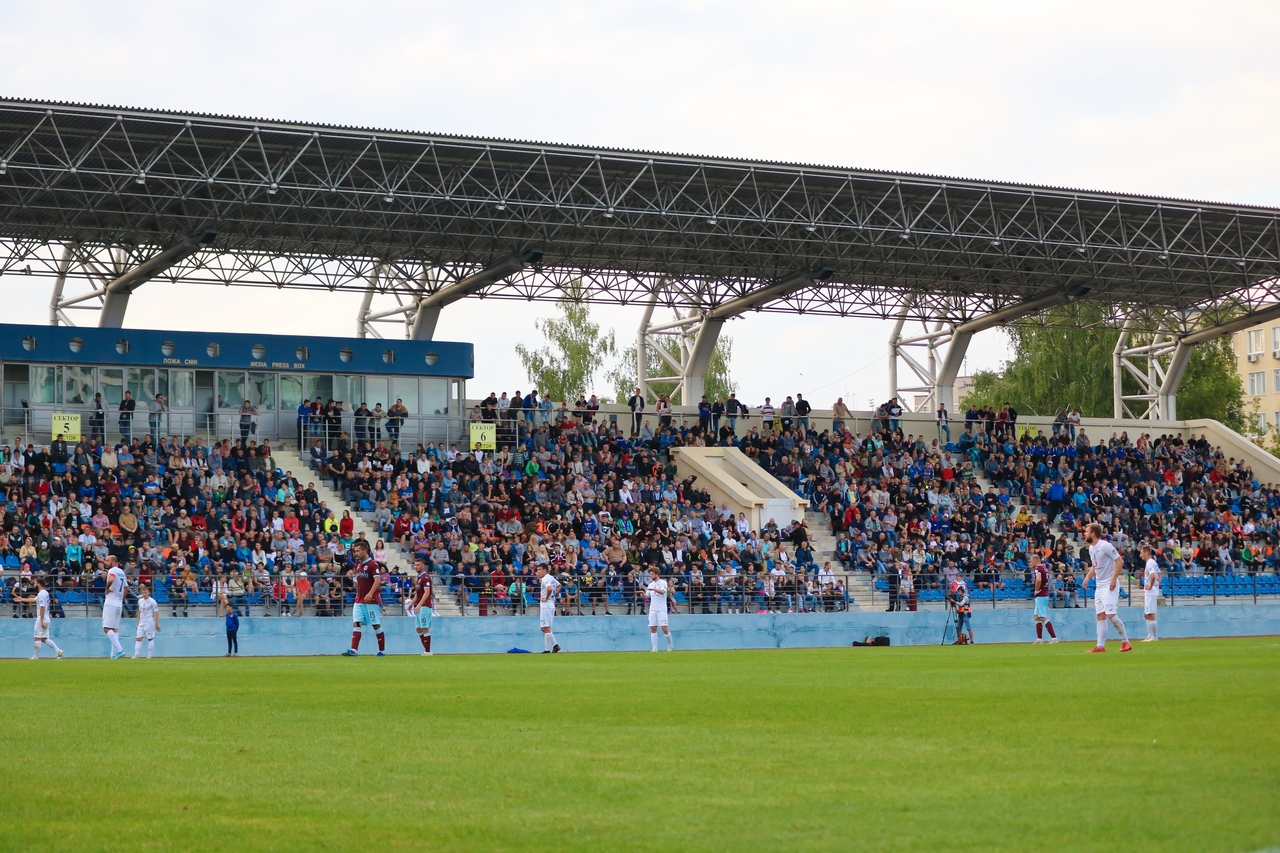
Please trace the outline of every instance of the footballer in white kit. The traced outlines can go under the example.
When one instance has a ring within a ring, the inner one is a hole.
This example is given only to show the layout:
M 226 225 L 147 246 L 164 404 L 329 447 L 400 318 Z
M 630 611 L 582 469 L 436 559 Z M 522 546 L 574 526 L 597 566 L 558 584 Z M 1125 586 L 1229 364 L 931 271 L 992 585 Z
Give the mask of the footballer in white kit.
M 1143 588 L 1144 604 L 1144 620 L 1146 624 L 1146 636 L 1144 642 L 1154 641 L 1158 639 L 1156 627 L 1158 602 L 1160 596 L 1161 574 L 1158 562 L 1155 560 L 1152 547 L 1145 544 L 1142 548 L 1142 554 L 1145 560 Z
M 649 603 L 648 623 L 650 627 L 651 641 L 651 651 L 658 651 L 657 642 L 658 630 L 660 627 L 666 639 L 668 652 L 674 649 L 669 627 L 668 601 L 669 589 L 668 582 L 660 577 L 659 569 L 652 566 L 649 570 L 650 579 L 646 586 L 646 591 Z
M 125 653 L 118 637 L 120 619 L 123 606 L 123 599 L 126 582 L 126 575 L 123 569 L 117 566 L 115 556 L 108 556 L 105 561 L 108 568 L 102 621 L 103 629 L 111 644 L 111 660 L 123 657 Z
M 49 636 L 51 621 L 50 597 L 44 578 L 36 578 L 35 582 L 39 591 L 35 598 L 34 654 L 32 659 L 38 659 L 42 645 L 50 647 L 56 654 L 56 658 L 63 658 L 63 652 Z
M 544 653 L 560 653 L 561 648 L 555 639 L 552 629 L 555 613 L 556 596 L 560 588 L 560 582 L 549 573 L 546 565 L 539 565 L 536 570 L 539 581 L 539 622 L 541 631 L 544 635 Z
M 1122 640 L 1121 652 L 1132 650 L 1124 625 L 1117 615 L 1117 608 L 1119 596 L 1119 574 L 1122 563 L 1120 554 L 1110 542 L 1104 539 L 1101 525 L 1092 522 L 1087 528 L 1085 538 L 1089 548 L 1091 563 L 1081 583 L 1081 587 L 1086 587 L 1090 577 L 1095 578 L 1095 609 L 1097 616 L 1097 644 L 1089 651 L 1097 653 L 1105 652 L 1108 622 L 1115 627 Z
M 147 642 L 147 656 L 148 660 L 153 657 L 155 636 L 160 630 L 160 621 L 158 604 L 151 596 L 149 586 L 143 585 L 140 589 L 140 594 L 138 602 L 138 621 L 133 658 L 139 658 L 144 638 Z

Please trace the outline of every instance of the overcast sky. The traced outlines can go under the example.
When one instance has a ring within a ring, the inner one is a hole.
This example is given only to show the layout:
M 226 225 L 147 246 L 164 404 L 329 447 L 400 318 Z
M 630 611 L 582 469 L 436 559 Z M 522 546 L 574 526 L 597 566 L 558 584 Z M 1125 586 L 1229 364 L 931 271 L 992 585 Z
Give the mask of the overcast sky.
M 0 33 L 0 95 L 822 164 L 1280 206 L 1274 141 L 1280 137 L 1280 3 L 1270 2 L 918 2 L 376 2 L 44 2 L 8 0 Z M 839 394 L 860 404 L 888 393 L 886 322 L 753 315 L 725 326 L 735 343 L 732 371 L 747 401 L 801 391 L 825 406 Z M 185 287 L 154 286 L 133 296 L 127 326 L 352 335 L 359 297 Z M 528 386 L 512 347 L 540 342 L 531 320 L 553 307 L 489 301 L 446 308 L 438 335 L 477 343 L 474 393 Z M 6 321 L 44 323 L 48 315 L 48 280 L 5 280 Z M 970 347 L 968 370 L 996 367 L 1007 353 L 1003 335 L 993 331 Z M 634 339 L 639 310 L 598 308 L 594 315 L 625 343 Z M 482 334 L 480 324 L 496 321 L 504 334 Z

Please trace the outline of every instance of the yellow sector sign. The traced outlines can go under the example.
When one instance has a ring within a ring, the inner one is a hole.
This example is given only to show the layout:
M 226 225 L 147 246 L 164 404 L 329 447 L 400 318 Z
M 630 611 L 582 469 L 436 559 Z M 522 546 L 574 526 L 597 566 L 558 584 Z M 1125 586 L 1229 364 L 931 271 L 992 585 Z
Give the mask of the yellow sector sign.
M 53 413 L 51 417 L 51 432 L 54 439 L 60 437 L 69 442 L 78 442 L 81 437 L 81 414 Z
M 483 450 L 496 451 L 496 424 L 488 422 L 472 422 L 470 426 L 470 448 L 474 450 L 478 447 Z

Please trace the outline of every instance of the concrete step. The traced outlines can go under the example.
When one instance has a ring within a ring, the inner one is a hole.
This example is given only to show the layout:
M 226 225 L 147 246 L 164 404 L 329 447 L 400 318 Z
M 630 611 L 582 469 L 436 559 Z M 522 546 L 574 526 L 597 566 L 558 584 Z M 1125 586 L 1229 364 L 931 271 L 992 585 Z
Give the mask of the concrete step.
M 376 525 L 372 523 L 373 513 L 358 513 L 343 502 L 340 495 L 332 490 L 329 483 L 318 478 L 313 480 L 318 497 L 326 507 L 333 510 L 340 516 L 343 509 L 352 509 L 352 516 L 356 523 L 354 531 L 356 535 L 362 533 L 371 544 L 382 538 L 378 533 Z M 410 573 L 413 567 L 412 555 L 398 544 L 384 539 L 387 553 L 387 563 L 389 568 L 394 566 L 402 574 Z M 461 615 L 461 610 L 449 594 L 442 594 L 448 587 L 438 575 L 433 574 L 433 580 L 438 593 L 436 597 L 436 612 L 442 615 Z

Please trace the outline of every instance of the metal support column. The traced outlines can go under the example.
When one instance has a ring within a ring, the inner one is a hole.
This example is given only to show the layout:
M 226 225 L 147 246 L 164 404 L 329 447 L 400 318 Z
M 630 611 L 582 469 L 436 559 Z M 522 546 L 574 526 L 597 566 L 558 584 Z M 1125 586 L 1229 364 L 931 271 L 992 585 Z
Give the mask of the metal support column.
M 63 252 L 58 264 L 57 271 L 50 303 L 49 316 L 49 325 L 74 325 L 62 309 L 63 295 L 67 276 L 72 264 L 75 254 L 74 244 L 68 242 L 63 245 Z
M 1280 318 L 1280 304 L 1276 304 L 1177 337 L 1164 330 L 1134 344 L 1134 332 L 1130 323 L 1126 322 L 1113 354 L 1113 391 L 1114 413 L 1116 417 L 1152 420 L 1177 420 L 1177 394 L 1185 375 L 1193 348 L 1202 343 Z M 1131 394 L 1123 394 L 1123 378 L 1128 375 L 1138 383 L 1139 392 Z
M 925 394 L 919 411 L 934 411 L 944 403 L 950 411 L 955 408 L 954 388 L 969 345 L 975 334 L 1080 298 L 1088 292 L 1088 286 L 1076 285 L 1064 291 L 1027 300 L 991 313 L 957 323 L 944 318 L 932 321 L 932 329 L 927 322 L 922 335 L 904 337 L 902 333 L 908 316 L 914 307 L 910 302 L 901 311 L 890 338 L 889 351 L 890 385 L 895 394 L 915 392 Z M 928 388 L 899 388 L 898 360 L 903 361 Z M 923 347 L 927 352 L 923 362 L 910 353 L 909 349 Z M 945 356 L 938 362 L 939 348 L 947 344 Z M 899 403 L 910 409 L 910 404 L 899 397 Z
M 890 391 L 906 410 L 924 412 L 935 411 L 938 403 L 938 362 L 939 348 L 952 340 L 954 326 L 940 319 L 931 323 L 921 321 L 922 331 L 915 335 L 903 335 L 912 304 L 908 303 L 900 312 L 890 337 L 889 352 Z M 918 383 L 905 385 L 900 382 L 899 369 L 900 361 L 914 376 Z M 920 397 L 918 406 L 915 397 Z
M 421 299 L 417 303 L 409 333 L 409 339 L 421 341 L 433 339 L 443 307 L 477 292 L 485 287 L 523 270 L 527 265 L 539 263 L 542 252 L 531 250 L 505 259 L 481 271 L 450 284 Z
M 382 338 L 381 334 L 374 326 L 376 320 L 371 318 L 371 311 L 373 299 L 378 291 L 378 285 L 382 272 L 382 263 L 375 263 L 373 268 L 369 275 L 367 285 L 363 292 L 361 306 L 358 313 L 356 334 L 358 338 Z
M 113 271 L 105 271 L 92 259 L 81 259 L 79 265 L 103 282 L 102 286 L 83 294 L 68 298 L 63 297 L 63 286 L 75 263 L 76 253 L 71 245 L 67 244 L 59 269 L 50 306 L 51 323 L 72 325 L 65 310 L 96 299 L 101 300 L 98 326 L 105 328 L 122 328 L 131 294 L 142 285 L 213 243 L 217 235 L 213 230 L 205 230 L 194 236 L 185 237 L 132 267 L 125 269 L 127 253 L 122 247 L 111 248 Z M 109 274 L 116 276 L 108 281 Z

